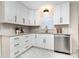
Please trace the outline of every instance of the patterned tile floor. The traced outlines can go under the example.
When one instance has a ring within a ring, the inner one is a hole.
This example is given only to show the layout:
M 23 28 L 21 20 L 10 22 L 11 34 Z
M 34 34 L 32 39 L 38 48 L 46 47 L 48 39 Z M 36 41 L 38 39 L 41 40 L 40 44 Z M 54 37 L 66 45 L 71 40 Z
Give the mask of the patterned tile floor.
M 21 58 L 77 58 L 78 55 L 76 53 L 72 55 L 69 55 L 60 53 L 54 52 L 50 50 L 39 48 L 33 47 L 31 48 L 23 54 L 20 56 L 18 57 Z

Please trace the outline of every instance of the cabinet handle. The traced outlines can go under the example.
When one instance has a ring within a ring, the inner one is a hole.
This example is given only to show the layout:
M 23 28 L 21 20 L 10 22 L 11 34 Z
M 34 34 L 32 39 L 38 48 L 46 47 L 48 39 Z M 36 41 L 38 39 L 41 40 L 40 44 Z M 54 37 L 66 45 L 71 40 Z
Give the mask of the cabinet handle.
M 15 16 L 15 22 L 17 22 L 17 16 Z
M 63 21 L 63 18 L 61 16 L 60 18 L 60 23 L 64 22 Z
M 46 44 L 46 39 L 45 42 Z
M 28 20 L 28 21 L 30 25 L 30 20 Z
M 26 36 L 24 37 L 28 37 L 30 36 Z
M 36 24 L 36 21 L 34 19 L 34 24 Z
M 35 35 L 35 38 L 37 38 L 37 35 Z
M 23 24 L 25 24 L 25 18 L 23 18 Z
M 28 46 L 25 46 L 25 48 L 28 48 Z
M 43 43 L 46 43 L 46 41 L 47 40 L 43 39 Z
M 28 40 L 24 41 L 26 42 L 30 41 Z
M 15 40 L 19 39 L 20 38 L 15 38 Z
M 20 44 L 15 44 L 14 47 L 18 46 Z
M 19 53 L 21 51 L 18 51 L 14 53 L 15 55 Z

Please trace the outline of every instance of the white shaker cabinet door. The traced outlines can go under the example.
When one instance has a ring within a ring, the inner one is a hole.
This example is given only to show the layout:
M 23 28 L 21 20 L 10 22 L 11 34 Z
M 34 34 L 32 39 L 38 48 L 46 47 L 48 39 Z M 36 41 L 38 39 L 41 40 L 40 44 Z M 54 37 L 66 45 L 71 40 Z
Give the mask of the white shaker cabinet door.
M 56 5 L 58 6 L 55 6 L 54 17 L 54 24 L 59 24 L 60 22 L 60 6 Z
M 63 24 L 69 24 L 69 18 L 70 14 L 69 9 L 70 11 L 70 6 L 69 5 L 71 4 L 67 3 L 65 3 L 61 5 L 61 15 L 63 22 Z
M 23 24 L 28 25 L 29 24 L 28 21 L 28 11 L 27 13 L 28 10 L 24 8 L 23 13 Z
M 39 47 L 44 48 L 43 38 L 36 38 L 35 41 L 35 46 Z
M 28 16 L 29 24 L 32 25 L 40 25 L 40 15 L 39 14 L 41 13 L 37 12 L 39 10 L 29 10 Z
M 16 19 L 17 17 L 16 22 L 18 24 L 23 24 L 22 17 L 23 13 L 22 15 L 22 7 L 18 2 L 16 7 L 17 7 L 16 11 L 17 9 L 16 15 Z
M 29 37 L 31 45 L 32 46 L 36 45 L 35 44 L 35 34 L 30 34 L 30 39 Z
M 70 9 L 70 3 L 62 3 L 64 4 L 56 5 L 54 13 L 54 24 L 56 25 L 65 24 L 69 24 L 70 12 L 69 13 Z
M 34 17 L 34 14 L 32 10 L 27 11 L 29 12 L 28 16 L 29 24 L 32 25 L 34 24 L 33 19 L 34 21 L 33 15 Z
M 49 37 L 46 37 L 45 41 L 46 40 L 45 44 L 45 48 L 48 49 L 54 50 L 54 35 L 53 35 Z
M 27 21 L 27 9 L 23 6 L 21 5 L 20 9 L 21 7 L 20 11 L 21 10 L 20 14 L 21 13 L 20 17 L 21 17 L 22 24 L 26 24 L 29 23 L 25 21 Z
M 5 21 L 11 23 L 15 23 L 15 19 L 16 11 L 16 3 L 14 2 L 5 2 Z

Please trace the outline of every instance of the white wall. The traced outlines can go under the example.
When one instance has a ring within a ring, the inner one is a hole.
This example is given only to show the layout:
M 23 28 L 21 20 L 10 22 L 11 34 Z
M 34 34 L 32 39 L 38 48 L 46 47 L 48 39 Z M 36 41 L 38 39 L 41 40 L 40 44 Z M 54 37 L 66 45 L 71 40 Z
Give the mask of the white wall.
M 77 5 L 76 3 L 71 3 L 70 12 L 70 19 L 69 32 L 71 34 L 72 46 L 72 51 L 75 52 L 77 51 L 78 47 L 78 18 Z
M 21 26 L 17 25 L 7 24 L 0 24 L 0 35 L 6 35 L 10 36 L 11 35 L 15 35 L 15 28 L 18 27 L 22 27 L 25 33 L 28 33 L 29 31 L 28 27 Z

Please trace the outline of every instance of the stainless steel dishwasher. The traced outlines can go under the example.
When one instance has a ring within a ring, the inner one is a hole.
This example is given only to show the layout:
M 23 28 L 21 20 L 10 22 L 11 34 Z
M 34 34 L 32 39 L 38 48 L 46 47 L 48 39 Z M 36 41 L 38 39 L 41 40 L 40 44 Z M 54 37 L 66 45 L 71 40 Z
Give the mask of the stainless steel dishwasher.
M 66 34 L 56 34 L 54 38 L 55 38 L 54 41 L 54 51 L 62 53 L 70 54 L 70 35 Z

